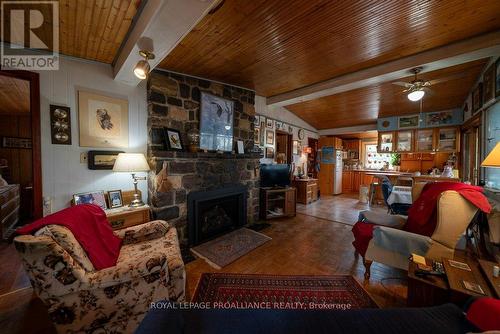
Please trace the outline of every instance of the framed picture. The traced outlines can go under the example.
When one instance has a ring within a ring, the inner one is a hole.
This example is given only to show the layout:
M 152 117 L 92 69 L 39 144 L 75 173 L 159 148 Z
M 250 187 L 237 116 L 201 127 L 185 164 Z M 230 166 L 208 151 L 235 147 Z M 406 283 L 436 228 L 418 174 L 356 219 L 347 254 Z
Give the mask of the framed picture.
M 293 133 L 293 127 L 290 125 L 288 125 L 288 133 L 291 134 Z
M 182 151 L 183 147 L 181 138 L 180 133 L 178 130 L 167 128 L 165 128 L 164 131 L 166 139 L 167 147 L 169 150 L 173 150 Z
M 266 127 L 270 129 L 273 129 L 274 127 L 274 121 L 271 119 L 266 119 Z
M 500 96 L 500 58 L 496 61 L 495 66 L 495 96 L 498 97 Z
M 237 153 L 240 154 L 244 154 L 244 142 L 240 140 L 238 140 L 237 143 Z
M 95 151 L 93 150 L 88 152 L 88 158 L 87 156 L 88 164 L 88 169 L 93 170 L 112 170 L 115 162 L 119 153 L 125 153 L 122 151 Z
M 109 208 L 111 209 L 116 208 L 124 206 L 123 205 L 122 193 L 121 190 L 111 190 L 113 191 L 108 191 L 108 198 Z
M 491 100 L 495 99 L 495 64 L 492 64 L 485 72 L 483 76 L 483 102 L 486 103 L 490 101 Z
M 51 140 L 52 144 L 71 145 L 72 142 L 71 137 L 71 124 L 70 109 L 69 107 L 54 105 L 50 105 L 50 114 L 51 136 Z
M 453 111 L 445 111 L 441 112 L 430 112 L 425 114 L 426 120 L 426 126 L 439 126 L 443 125 L 452 124 L 453 122 Z
M 321 163 L 328 164 L 334 164 L 335 162 L 335 151 L 334 147 L 328 146 L 323 146 L 321 149 Z
M 482 96 L 482 92 L 483 86 L 482 88 L 482 83 L 479 83 L 477 87 L 473 90 L 472 95 L 472 114 L 476 113 L 482 106 L 483 104 Z
M 233 129 L 234 107 L 234 102 L 208 93 L 203 92 L 201 93 L 200 132 L 200 148 L 206 150 L 225 151 L 231 152 L 233 149 Z
M 283 127 L 283 123 L 279 121 L 275 121 L 275 129 L 277 130 L 281 130 Z
M 80 142 L 80 146 L 85 147 L 93 147 L 116 148 L 128 147 L 128 101 L 125 99 L 120 99 L 99 94 L 83 91 L 78 91 L 79 134 Z
M 258 115 L 256 115 L 254 121 L 254 126 L 257 127 L 260 125 L 260 116 Z
M 266 125 L 266 118 L 264 116 L 260 116 L 260 127 L 261 129 L 265 129 Z
M 274 157 L 274 148 L 272 147 L 266 147 L 266 158 L 271 159 L 275 158 Z
M 86 204 L 93 204 L 97 205 L 103 209 L 103 211 L 107 209 L 104 191 L 97 191 L 95 192 L 90 192 L 75 194 L 73 196 L 73 201 L 75 205 Z
M 255 128 L 254 131 L 254 144 L 256 145 L 260 145 L 260 128 Z
M 27 149 L 31 149 L 32 147 L 32 139 L 30 138 L 7 137 L 2 137 L 2 147 L 5 148 L 10 148 Z
M 269 145 L 274 145 L 274 131 L 270 130 L 266 130 L 266 144 Z
M 262 130 L 261 128 L 260 139 L 260 146 L 265 146 L 265 132 L 266 132 L 264 128 Z
M 299 151 L 299 141 L 297 140 L 293 140 L 292 145 L 292 154 L 296 155 L 300 154 L 298 153 Z
M 411 116 L 400 116 L 398 120 L 398 123 L 399 129 L 404 129 L 417 128 L 419 124 L 419 115 L 413 115 Z

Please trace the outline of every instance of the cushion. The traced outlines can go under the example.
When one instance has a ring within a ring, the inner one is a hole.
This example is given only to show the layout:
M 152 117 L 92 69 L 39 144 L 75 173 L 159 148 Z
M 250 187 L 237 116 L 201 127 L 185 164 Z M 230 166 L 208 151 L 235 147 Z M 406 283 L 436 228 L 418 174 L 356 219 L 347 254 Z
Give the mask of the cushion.
M 401 216 L 395 215 L 391 215 L 384 213 L 367 210 L 359 212 L 359 217 L 358 221 L 361 221 L 374 224 L 398 229 L 402 229 L 406 222 L 406 218 Z
M 37 231 L 36 236 L 43 235 L 51 237 L 55 241 L 66 251 L 70 254 L 73 259 L 85 270 L 88 272 L 94 271 L 94 267 L 88 257 L 86 253 L 69 229 L 63 226 L 55 225 L 49 225 Z
M 469 307 L 467 311 L 466 318 L 470 322 L 475 326 L 482 331 L 487 331 L 500 330 L 500 300 L 489 297 L 484 298 L 480 298 L 474 301 Z

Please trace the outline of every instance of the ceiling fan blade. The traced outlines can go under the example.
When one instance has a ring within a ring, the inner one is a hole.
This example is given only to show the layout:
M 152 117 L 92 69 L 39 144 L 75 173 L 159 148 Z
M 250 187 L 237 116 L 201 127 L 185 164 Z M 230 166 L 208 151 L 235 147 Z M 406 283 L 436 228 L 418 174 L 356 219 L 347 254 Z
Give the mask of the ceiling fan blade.
M 421 88 L 425 91 L 427 97 L 428 96 L 434 96 L 434 94 L 433 90 L 427 87 L 423 87 L 425 88 Z
M 390 83 L 396 85 L 406 87 L 408 88 L 412 86 L 412 84 L 410 83 L 399 81 L 395 82 L 392 82 Z
M 460 79 L 465 77 L 465 73 L 459 73 L 452 75 L 441 78 L 436 79 L 432 80 L 429 81 L 431 85 L 434 85 L 442 83 L 447 81 L 456 80 Z

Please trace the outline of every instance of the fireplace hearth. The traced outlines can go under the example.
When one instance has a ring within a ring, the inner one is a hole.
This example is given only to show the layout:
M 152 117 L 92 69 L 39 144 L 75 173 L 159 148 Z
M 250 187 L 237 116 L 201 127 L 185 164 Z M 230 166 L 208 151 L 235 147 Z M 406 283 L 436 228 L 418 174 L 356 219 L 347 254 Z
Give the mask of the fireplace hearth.
M 187 225 L 189 246 L 195 246 L 203 242 L 234 230 L 246 224 L 247 218 L 247 187 L 238 185 L 207 191 L 195 191 L 188 194 L 188 223 Z

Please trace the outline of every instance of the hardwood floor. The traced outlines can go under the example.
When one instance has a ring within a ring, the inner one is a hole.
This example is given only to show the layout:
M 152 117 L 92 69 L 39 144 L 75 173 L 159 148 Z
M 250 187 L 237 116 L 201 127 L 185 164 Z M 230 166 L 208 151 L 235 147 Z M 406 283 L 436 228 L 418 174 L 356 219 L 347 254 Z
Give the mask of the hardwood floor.
M 349 193 L 349 194 L 345 194 L 333 196 L 322 196 L 317 201 L 307 205 L 301 204 L 297 204 L 297 212 L 310 216 L 343 223 L 345 224 L 352 225 L 357 222 L 359 211 L 368 210 L 368 209 L 386 214 L 387 210 L 386 206 L 376 205 L 372 206 L 371 208 L 366 204 L 359 202 L 357 193 Z
M 211 272 L 321 275 L 349 274 L 354 276 L 357 281 L 361 283 L 380 307 L 394 307 L 405 306 L 407 290 L 406 272 L 376 263 L 371 266 L 371 277 L 369 282 L 363 280 L 364 268 L 361 257 L 356 258 L 351 244 L 353 238 L 350 224 L 356 221 L 359 210 L 365 209 L 364 205 L 360 208 L 355 197 L 343 195 L 325 199 L 301 209 L 296 218 L 270 221 L 271 226 L 260 232 L 272 237 L 272 240 L 220 270 L 210 267 L 202 258 L 186 264 L 187 280 L 186 292 L 189 300 L 192 296 L 202 273 Z M 33 291 L 15 250 L 12 245 L 0 244 L 0 261 L 2 268 L 0 275 L 0 332 L 15 333 L 53 333 L 54 329 L 50 323 L 46 309 L 38 298 L 33 295 Z M 308 211 L 308 214 L 318 214 L 319 218 L 299 213 Z M 329 220 L 327 219 L 339 219 L 341 223 Z

